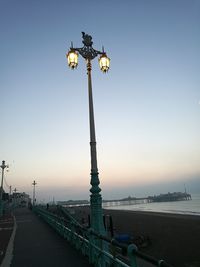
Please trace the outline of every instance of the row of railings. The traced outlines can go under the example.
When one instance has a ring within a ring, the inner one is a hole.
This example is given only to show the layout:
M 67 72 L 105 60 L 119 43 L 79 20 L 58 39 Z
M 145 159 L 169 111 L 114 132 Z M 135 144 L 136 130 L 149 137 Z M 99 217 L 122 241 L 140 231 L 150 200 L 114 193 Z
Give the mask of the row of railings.
M 59 208 L 64 212 L 66 216 L 65 217 L 59 216 L 49 211 L 42 207 L 35 206 L 33 211 L 37 214 L 56 230 L 60 235 L 66 239 L 71 243 L 84 255 L 88 257 L 90 263 L 97 267 L 131 267 L 145 266 L 172 267 L 164 261 L 156 259 L 139 251 L 134 244 L 127 245 L 120 243 L 114 239 L 109 238 L 101 235 L 97 233 L 90 228 L 89 229 L 83 226 L 72 217 L 64 208 Z

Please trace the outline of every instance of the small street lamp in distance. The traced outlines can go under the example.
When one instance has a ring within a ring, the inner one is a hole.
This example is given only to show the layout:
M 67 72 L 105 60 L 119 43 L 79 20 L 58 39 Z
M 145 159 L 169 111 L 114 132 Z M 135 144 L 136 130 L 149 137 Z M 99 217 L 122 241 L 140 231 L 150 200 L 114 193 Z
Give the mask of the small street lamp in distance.
M 33 199 L 32 204 L 33 202 L 33 208 L 35 205 L 36 200 L 35 195 L 35 188 L 36 184 L 37 184 L 35 180 L 34 180 L 32 184 L 33 186 Z
M 95 131 L 94 112 L 93 107 L 92 84 L 91 74 L 92 66 L 91 62 L 95 57 L 99 56 L 99 63 L 101 71 L 104 73 L 108 72 L 110 65 L 110 60 L 107 56 L 103 48 L 102 52 L 94 49 L 92 46 L 93 44 L 91 36 L 82 32 L 82 36 L 83 40 L 82 42 L 84 46 L 80 48 L 74 48 L 72 43 L 69 51 L 66 56 L 67 56 L 68 64 L 71 69 L 76 69 L 78 65 L 78 61 L 79 53 L 86 61 L 87 72 L 88 78 L 88 83 L 89 105 L 89 112 L 90 134 L 90 143 L 91 165 L 91 182 L 90 180 L 91 187 L 90 191 L 91 193 L 90 197 L 91 215 L 91 225 L 92 229 L 98 232 L 98 233 L 105 234 L 105 229 L 103 223 L 102 203 L 101 190 L 99 186 L 100 183 L 98 175 L 99 175 L 97 164 L 96 142 Z
M 0 167 L 2 170 L 1 184 L 0 191 L 0 216 L 2 216 L 3 212 L 3 188 L 4 174 L 4 170 L 10 166 L 5 164 L 5 160 L 3 160 L 1 165 L 0 166 Z
M 16 208 L 17 204 L 17 199 L 16 201 L 17 197 L 16 199 L 17 194 L 16 196 L 17 189 L 16 188 L 13 190 L 14 198 L 14 208 Z

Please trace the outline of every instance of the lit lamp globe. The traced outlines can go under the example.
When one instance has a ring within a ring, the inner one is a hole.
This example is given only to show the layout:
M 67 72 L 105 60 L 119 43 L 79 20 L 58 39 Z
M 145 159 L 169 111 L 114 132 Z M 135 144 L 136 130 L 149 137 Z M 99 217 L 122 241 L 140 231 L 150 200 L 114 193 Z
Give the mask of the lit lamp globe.
M 72 69 L 77 68 L 78 64 L 78 53 L 76 51 L 70 50 L 67 55 L 68 62 L 68 66 Z
M 110 64 L 110 58 L 108 58 L 106 54 L 104 54 L 100 56 L 99 61 L 100 68 L 104 74 L 105 73 L 108 72 Z

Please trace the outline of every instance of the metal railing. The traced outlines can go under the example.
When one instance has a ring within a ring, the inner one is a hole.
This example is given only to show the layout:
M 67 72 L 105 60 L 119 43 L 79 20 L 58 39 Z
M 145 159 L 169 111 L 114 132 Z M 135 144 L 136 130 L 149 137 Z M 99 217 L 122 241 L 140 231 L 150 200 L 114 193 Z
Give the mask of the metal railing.
M 123 244 L 115 240 L 97 233 L 94 230 L 86 228 L 79 223 L 64 209 L 62 210 L 67 217 L 67 219 L 52 213 L 41 207 L 35 206 L 33 211 L 37 214 L 43 219 L 51 226 L 63 237 L 73 244 L 81 253 L 89 258 L 89 262 L 93 264 L 97 267 L 106 267 L 110 266 L 115 267 L 139 267 L 137 259 L 141 259 L 150 264 L 149 266 L 153 265 L 159 267 L 173 267 L 162 260 L 158 260 L 154 258 L 139 251 L 138 250 L 136 245 L 132 244 L 129 245 Z

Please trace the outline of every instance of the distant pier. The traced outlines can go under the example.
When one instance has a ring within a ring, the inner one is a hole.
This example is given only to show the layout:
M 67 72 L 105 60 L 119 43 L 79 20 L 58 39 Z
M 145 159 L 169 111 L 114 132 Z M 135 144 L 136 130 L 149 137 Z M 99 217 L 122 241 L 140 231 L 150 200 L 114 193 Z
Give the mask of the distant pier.
M 171 193 L 163 194 L 151 196 L 140 198 L 130 197 L 130 196 L 126 198 L 115 200 L 103 200 L 103 207 L 112 206 L 128 205 L 143 204 L 155 202 L 162 202 L 179 201 L 192 200 L 191 195 L 185 192 L 175 192 Z
M 178 201 L 190 200 L 192 199 L 190 194 L 189 194 L 185 192 L 184 193 L 180 192 L 175 192 L 173 193 L 161 194 L 157 196 L 150 196 L 147 198 L 151 201 L 148 202 L 161 202 Z
M 129 197 L 121 199 L 108 200 L 104 200 L 102 201 L 103 207 L 117 206 L 124 205 L 128 205 L 145 204 L 155 202 L 164 202 L 177 201 L 192 200 L 191 195 L 185 192 L 175 192 L 171 193 L 163 194 L 151 196 L 138 198 L 129 196 Z M 57 205 L 58 204 L 64 207 L 86 206 L 90 206 L 90 202 L 87 200 L 70 200 L 66 201 L 58 201 Z

